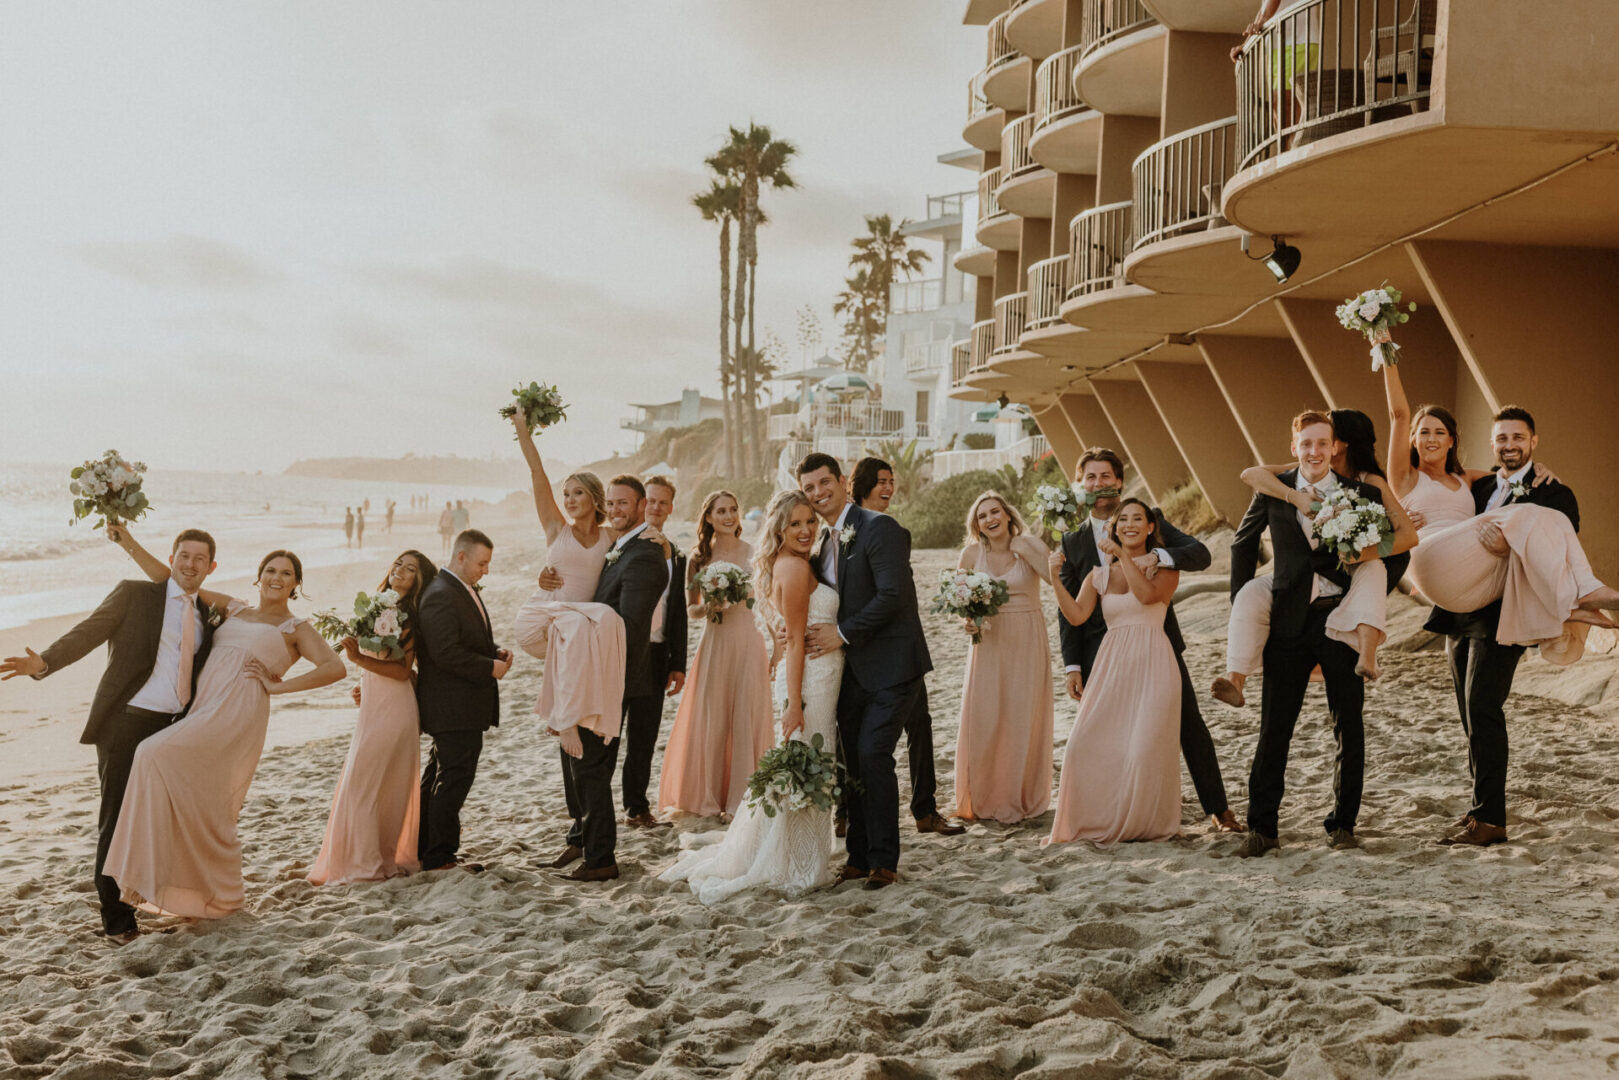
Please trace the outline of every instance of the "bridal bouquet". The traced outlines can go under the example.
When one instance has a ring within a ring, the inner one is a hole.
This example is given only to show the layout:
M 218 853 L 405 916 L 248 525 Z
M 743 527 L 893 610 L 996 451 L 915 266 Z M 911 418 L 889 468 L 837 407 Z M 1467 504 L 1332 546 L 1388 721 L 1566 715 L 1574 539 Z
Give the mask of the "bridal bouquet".
M 1358 559 L 1363 548 L 1376 547 L 1383 558 L 1393 553 L 1394 529 L 1386 509 L 1380 502 L 1363 497 L 1346 488 L 1339 487 L 1327 493 L 1320 502 L 1314 518 L 1312 530 L 1316 539 L 1338 555 L 1341 567 L 1346 570 Z
M 724 608 L 741 603 L 751 609 L 755 603 L 750 575 L 744 569 L 728 563 L 714 563 L 703 569 L 697 579 L 701 599 L 708 614 L 709 621 L 717 623 L 723 620 Z
M 532 381 L 527 387 L 516 387 L 511 391 L 516 401 L 500 409 L 500 416 L 508 419 L 520 414 L 524 417 L 531 433 L 549 427 L 566 419 L 566 406 L 563 402 L 559 391 L 555 385 L 545 386 Z
M 393 590 L 387 589 L 375 594 L 361 592 L 356 595 L 352 619 L 343 619 L 332 610 L 317 613 L 313 618 L 313 626 L 325 639 L 335 645 L 347 637 L 355 637 L 362 649 L 389 659 L 401 659 L 404 655 L 401 639 L 408 618 L 400 606 L 400 596 Z
M 765 753 L 748 781 L 749 804 L 760 807 L 767 817 L 774 817 L 778 810 L 799 810 L 811 808 L 830 813 L 834 809 L 841 794 L 841 787 L 835 754 L 825 746 L 824 737 L 817 732 L 806 742 L 789 738 Z
M 1040 519 L 1042 531 L 1050 531 L 1054 543 L 1061 543 L 1063 536 L 1079 522 L 1081 514 L 1079 503 L 1071 486 L 1039 485 L 1029 510 Z
M 939 613 L 963 617 L 981 625 L 983 620 L 993 616 L 1009 598 L 1007 582 L 983 573 L 957 569 L 942 572 L 940 587 L 933 601 L 933 610 Z M 971 633 L 971 643 L 976 646 L 982 641 L 982 630 Z
M 1400 347 L 1392 341 L 1391 328 L 1409 321 L 1409 312 L 1414 312 L 1417 305 L 1412 301 L 1405 310 L 1401 310 L 1402 294 L 1400 290 L 1389 287 L 1386 281 L 1381 287 L 1367 291 L 1347 300 L 1336 309 L 1336 315 L 1344 327 L 1364 334 L 1371 345 L 1372 371 L 1377 372 L 1384 366 L 1394 366 L 1398 363 Z
M 71 470 L 69 489 L 74 496 L 74 522 L 95 514 L 101 517 L 92 528 L 100 529 L 109 524 L 115 525 L 138 520 L 151 507 L 142 489 L 142 476 L 148 468 L 143 462 L 127 462 L 116 450 L 108 450 L 100 460 L 87 461 Z

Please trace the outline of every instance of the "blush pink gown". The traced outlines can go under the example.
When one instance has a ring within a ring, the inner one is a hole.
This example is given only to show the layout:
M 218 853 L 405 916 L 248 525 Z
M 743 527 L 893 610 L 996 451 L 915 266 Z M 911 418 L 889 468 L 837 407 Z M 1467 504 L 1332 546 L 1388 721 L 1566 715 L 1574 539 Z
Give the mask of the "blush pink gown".
M 565 528 L 546 552 L 547 562 L 563 576 L 563 585 L 555 591 L 537 589 L 518 611 L 514 631 L 519 648 L 545 661 L 540 695 L 532 711 L 554 731 L 573 726 L 585 727 L 609 741 L 618 736 L 622 720 L 624 679 L 625 631 L 621 617 L 607 605 L 592 602 L 612 541 L 605 529 L 591 548 L 581 545 L 570 528 Z
M 1049 636 L 1040 600 L 1041 577 L 1018 553 L 1006 577 L 1009 601 L 985 623 L 980 644 L 969 647 L 956 751 L 956 814 L 963 819 L 991 819 L 1010 824 L 1045 813 L 1051 802 L 1054 712 Z M 992 574 L 982 545 L 973 570 Z
M 396 680 L 362 669 L 360 683 L 362 695 L 350 748 L 334 795 L 323 844 L 307 879 L 315 885 L 377 880 L 416 872 L 419 811 L 420 736 L 418 707 L 412 680 Z
M 752 610 L 743 606 L 726 609 L 720 622 L 705 622 L 664 754 L 657 803 L 660 811 L 676 811 L 705 816 L 735 813 L 746 793 L 746 783 L 763 755 L 774 745 L 773 709 L 768 678 L 768 651 Z
M 278 677 L 295 663 L 285 638 L 302 620 L 294 618 L 275 626 L 232 617 L 217 630 L 188 715 L 140 744 L 135 755 L 118 823 L 105 861 L 105 873 L 117 881 L 127 902 L 177 915 L 219 919 L 239 909 L 245 900 L 237 819 L 263 749 L 270 709 L 269 696 L 260 683 L 242 674 L 247 659 L 256 658 Z M 232 614 L 246 606 L 233 603 Z
M 1143 605 L 1130 593 L 1107 594 L 1106 567 L 1094 571 L 1107 626 L 1069 738 L 1059 781 L 1053 829 L 1046 843 L 1088 840 L 1105 847 L 1124 841 L 1152 841 L 1173 838 L 1180 831 L 1180 676 L 1171 644 L 1163 630 L 1166 604 Z
M 1568 517 L 1553 509 L 1528 503 L 1511 504 L 1475 515 L 1473 498 L 1465 483 L 1456 491 L 1419 471 L 1414 488 L 1402 501 L 1408 510 L 1418 510 L 1426 519 L 1408 569 L 1415 586 L 1436 605 L 1452 612 L 1471 612 L 1502 600 L 1496 640 L 1503 644 L 1532 644 L 1557 641 L 1565 635 L 1564 625 L 1580 597 L 1600 587 Z M 1506 557 L 1494 555 L 1477 539 L 1477 526 L 1486 521 L 1498 524 L 1510 549 Z

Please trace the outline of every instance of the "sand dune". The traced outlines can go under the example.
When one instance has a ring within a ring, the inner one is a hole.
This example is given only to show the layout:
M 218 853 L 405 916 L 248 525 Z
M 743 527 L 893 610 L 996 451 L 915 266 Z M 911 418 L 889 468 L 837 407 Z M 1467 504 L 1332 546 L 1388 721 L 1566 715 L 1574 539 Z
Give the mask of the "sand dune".
M 850 886 L 797 900 L 747 893 L 710 909 L 655 876 L 677 852 L 675 833 L 621 832 L 621 880 L 588 887 L 554 882 L 540 867 L 565 831 L 556 748 L 529 716 L 539 664 L 526 660 L 506 686 L 503 728 L 487 747 L 465 824 L 468 851 L 492 867 L 482 877 L 445 872 L 376 884 L 316 888 L 305 883 L 347 743 L 338 738 L 268 752 L 240 822 L 249 879 L 247 911 L 220 923 L 169 926 L 119 950 L 97 936 L 88 868 L 94 833 L 94 777 L 42 790 L 11 789 L 0 866 L 0 1074 L 9 1077 L 934 1077 L 1578 1077 L 1619 1070 L 1619 860 L 1619 731 L 1607 716 L 1540 697 L 1512 700 L 1511 845 L 1481 851 L 1441 849 L 1431 840 L 1466 807 L 1466 752 L 1440 656 L 1392 648 L 1368 704 L 1368 770 L 1361 851 L 1328 851 L 1319 822 L 1329 804 L 1331 741 L 1318 688 L 1296 737 L 1279 855 L 1239 862 L 1209 832 L 1185 782 L 1182 839 L 1113 850 L 1038 846 L 1050 816 L 1014 828 L 974 825 L 964 838 L 919 837 L 905 826 L 901 886 L 873 894 Z M 965 635 L 929 615 L 942 804 L 949 805 Z M 1258 716 L 1204 700 L 1232 797 L 1240 813 Z M 1203 688 L 1222 664 L 1225 598 L 1216 591 L 1183 604 L 1195 681 Z M 488 597 L 497 625 L 508 626 L 541 558 L 534 550 L 501 551 Z M 1568 673 L 1588 683 L 1613 677 L 1613 659 L 1598 656 Z M 929 583 L 953 553 L 918 552 L 918 579 Z M 1414 609 L 1397 616 L 1397 642 L 1420 646 Z M 1063 704 L 1056 729 L 1065 740 L 1074 713 Z

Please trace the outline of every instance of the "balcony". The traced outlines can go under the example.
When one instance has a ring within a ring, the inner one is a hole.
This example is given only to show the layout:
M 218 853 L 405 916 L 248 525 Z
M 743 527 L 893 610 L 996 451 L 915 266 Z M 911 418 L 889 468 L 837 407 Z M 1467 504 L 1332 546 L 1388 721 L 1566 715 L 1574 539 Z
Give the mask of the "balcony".
M 943 294 L 943 280 L 939 277 L 919 280 L 896 282 L 890 288 L 890 315 L 910 314 L 934 310 L 942 306 Z
M 951 194 L 939 196 L 929 196 L 927 200 L 926 221 L 932 221 L 953 217 L 958 218 L 962 215 L 964 201 L 969 192 L 957 192 Z
M 1020 292 L 1005 296 L 995 301 L 994 306 L 992 359 L 1004 357 L 1018 351 L 1020 341 L 1025 325 L 1027 294 Z
M 1148 116 L 1159 114 L 1163 84 L 1164 53 L 1167 32 L 1156 20 L 1141 0 L 1084 0 L 1079 61 L 1074 71 L 1075 87 L 1081 98 L 1102 113 Z
M 1001 160 L 1001 182 L 996 192 L 1001 208 L 1024 218 L 1049 218 L 1055 189 L 1055 174 L 1035 161 L 1030 152 L 1030 142 L 1036 118 L 1031 112 L 1019 118 L 1003 128 Z
M 951 356 L 952 343 L 948 341 L 919 342 L 905 348 L 903 356 L 905 374 L 909 377 L 930 378 L 945 367 Z
M 1136 248 L 1188 232 L 1218 228 L 1226 224 L 1220 213 L 1222 192 L 1234 169 L 1237 119 L 1233 117 L 1185 131 L 1155 144 L 1137 158 L 1133 167 L 1134 238 L 1131 247 Z
M 969 374 L 987 370 L 990 358 L 994 350 L 996 320 L 992 318 L 977 322 L 972 327 L 969 342 L 970 355 Z
M 768 419 L 768 437 L 773 440 L 831 435 L 837 436 L 853 434 L 874 436 L 906 434 L 904 411 L 890 409 L 862 400 L 847 402 L 813 400 L 795 413 L 771 415 Z
M 1004 12 L 989 23 L 987 36 L 988 48 L 985 67 L 983 71 L 982 91 L 989 104 L 1020 114 L 1029 110 L 1028 80 L 1032 61 L 1019 52 L 1006 36 L 1006 24 L 1011 12 Z
M 966 377 L 971 367 L 971 352 L 972 344 L 970 340 L 964 340 L 953 343 L 950 348 L 951 379 L 952 385 L 959 385 Z
M 1050 451 L 1049 445 L 1043 434 L 1026 437 L 1004 448 L 976 450 L 942 451 L 933 457 L 933 478 L 936 482 L 964 472 L 983 469 L 997 470 L 1005 466 L 1022 467 L 1027 460 L 1040 460 Z
M 963 130 L 963 139 L 971 146 L 986 153 L 999 151 L 1001 127 L 1004 123 L 1004 111 L 990 103 L 983 93 L 983 85 L 987 73 L 987 68 L 976 73 L 969 79 L 968 88 L 969 97 L 968 120 Z
M 1062 255 L 1035 263 L 1030 269 L 1028 276 L 1028 290 L 1027 319 L 1024 332 L 1030 333 L 1056 326 L 1066 326 L 1061 316 L 1060 308 L 1067 295 L 1069 255 Z
M 1132 202 L 1121 202 L 1083 211 L 1071 221 L 1067 298 L 1068 302 L 1125 284 L 1123 273 L 1123 262 L 1131 247 L 1133 210 Z
M 1067 4 L 1065 0 L 1013 0 L 1010 6 L 1006 30 L 1008 41 L 1024 55 L 1037 59 L 1046 58 L 1062 48 L 1063 26 Z
M 1083 47 L 1075 46 L 1048 57 L 1036 71 L 1034 129 L 1029 150 L 1035 160 L 1059 173 L 1092 174 L 1096 173 L 1101 127 L 1101 114 L 1088 107 L 1080 97 L 1074 85 L 1074 75 Z
M 1020 243 L 1020 228 L 1017 219 L 1002 208 L 997 194 L 1002 171 L 998 166 L 981 174 L 978 187 L 979 213 L 976 234 L 978 242 L 983 246 L 1001 251 L 1016 251 Z

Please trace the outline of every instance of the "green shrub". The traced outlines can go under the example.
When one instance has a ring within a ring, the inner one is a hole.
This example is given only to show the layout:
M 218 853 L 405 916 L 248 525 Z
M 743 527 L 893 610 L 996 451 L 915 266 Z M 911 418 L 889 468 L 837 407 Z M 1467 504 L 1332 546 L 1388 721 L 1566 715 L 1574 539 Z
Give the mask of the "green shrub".
M 996 440 L 994 433 L 968 433 L 961 436 L 960 442 L 962 449 L 975 450 L 994 449 Z
M 1195 481 L 1190 480 L 1164 493 L 1160 508 L 1169 522 L 1188 534 L 1201 536 L 1219 527 L 1221 520 Z
M 1002 490 L 1006 479 L 1004 473 L 985 470 L 974 470 L 926 485 L 915 497 L 894 505 L 892 515 L 911 532 L 913 548 L 956 548 L 962 545 L 965 535 L 965 517 L 974 500 L 986 490 Z

